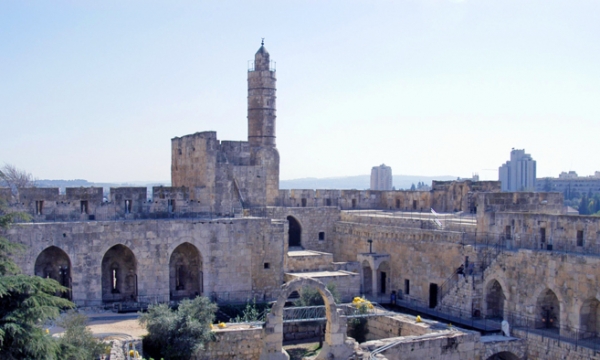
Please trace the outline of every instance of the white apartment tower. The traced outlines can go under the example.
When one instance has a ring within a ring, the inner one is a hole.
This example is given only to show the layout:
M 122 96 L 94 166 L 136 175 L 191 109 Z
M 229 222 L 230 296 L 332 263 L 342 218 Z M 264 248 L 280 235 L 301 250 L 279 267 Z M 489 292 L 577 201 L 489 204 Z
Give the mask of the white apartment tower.
M 371 174 L 370 185 L 370 190 L 392 190 L 392 171 L 391 167 L 383 165 L 377 166 L 372 168 Z
M 536 161 L 533 160 L 530 154 L 526 154 L 524 149 L 514 149 L 513 147 L 509 160 L 499 168 L 499 181 L 501 181 L 501 187 L 502 191 L 514 192 L 517 191 L 535 191 L 536 175 Z

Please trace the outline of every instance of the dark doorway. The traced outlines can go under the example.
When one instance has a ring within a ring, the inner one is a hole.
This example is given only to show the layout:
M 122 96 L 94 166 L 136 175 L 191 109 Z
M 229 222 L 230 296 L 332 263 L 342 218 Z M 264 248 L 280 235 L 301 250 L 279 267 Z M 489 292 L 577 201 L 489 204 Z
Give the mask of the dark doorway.
M 301 231 L 302 233 L 301 227 L 298 221 L 293 217 L 288 215 L 287 219 L 289 223 L 289 229 L 288 233 L 289 239 L 289 247 L 297 247 L 301 246 Z
M 36 275 L 45 278 L 50 278 L 57 281 L 63 286 L 69 289 L 66 293 L 58 293 L 55 295 L 71 300 L 72 281 L 71 280 L 71 264 L 68 255 L 60 248 L 53 246 L 51 246 L 40 253 L 36 260 L 34 270 Z
M 438 298 L 438 285 L 434 283 L 430 283 L 429 292 L 429 308 L 434 308 L 437 306 Z
M 543 243 L 547 242 L 546 241 L 546 228 L 540 228 L 540 241 Z
M 386 272 L 382 272 L 384 271 L 380 272 L 380 292 L 381 294 L 385 294 L 386 292 L 386 288 L 387 276 Z

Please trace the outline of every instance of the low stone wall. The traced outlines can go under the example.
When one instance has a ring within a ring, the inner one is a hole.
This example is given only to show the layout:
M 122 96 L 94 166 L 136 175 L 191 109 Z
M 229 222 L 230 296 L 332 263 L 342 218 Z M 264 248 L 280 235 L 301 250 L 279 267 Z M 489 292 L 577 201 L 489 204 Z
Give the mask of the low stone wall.
M 429 333 L 442 330 L 439 324 L 433 324 L 425 322 L 417 323 L 414 316 L 404 315 L 398 315 L 391 317 L 386 316 L 370 317 L 368 318 L 366 339 L 370 341 L 402 336 L 411 336 L 428 334 Z
M 223 329 L 215 330 L 215 340 L 207 344 L 206 350 L 198 351 L 192 359 L 197 360 L 224 359 L 228 359 L 259 360 L 263 345 L 263 340 L 264 336 L 262 328 L 249 328 L 245 329 Z
M 479 341 L 480 334 L 473 332 L 452 331 L 448 330 L 442 332 L 427 334 L 419 336 L 411 336 L 390 338 L 383 340 L 369 341 L 360 345 L 361 349 L 366 352 L 371 352 L 385 345 L 393 343 L 398 343 L 381 354 L 387 359 L 419 360 L 426 359 L 434 359 L 457 360 L 471 359 L 476 360 L 481 359 L 481 345 Z
M 290 272 L 323 271 L 332 270 L 333 266 L 333 255 L 330 253 L 326 253 L 314 251 L 305 251 L 301 253 L 306 255 L 295 255 L 294 252 L 288 252 L 287 259 L 287 271 Z
M 320 322 L 312 322 L 290 323 L 283 323 L 283 331 L 284 341 L 293 340 L 297 340 L 317 338 L 322 334 L 325 327 L 326 321 Z
M 563 360 L 561 359 L 577 360 L 600 359 L 600 353 L 589 348 L 573 344 L 536 334 L 516 329 L 511 329 L 511 335 L 524 339 L 527 343 L 527 359 L 532 360 Z M 599 345 L 597 350 L 600 349 Z

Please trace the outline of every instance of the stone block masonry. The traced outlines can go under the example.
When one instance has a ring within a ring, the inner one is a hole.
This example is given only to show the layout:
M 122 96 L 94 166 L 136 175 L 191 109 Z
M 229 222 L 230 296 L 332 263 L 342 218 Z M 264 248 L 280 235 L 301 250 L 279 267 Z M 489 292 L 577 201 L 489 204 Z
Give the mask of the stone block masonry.
M 273 298 L 283 280 L 284 223 L 265 219 L 219 219 L 211 221 L 174 220 L 152 220 L 105 222 L 24 224 L 11 229 L 8 235 L 11 240 L 25 245 L 28 251 L 15 258 L 25 273 L 51 277 L 71 288 L 73 301 L 80 306 L 92 306 L 114 301 L 136 301 L 149 302 L 174 300 L 182 295 L 195 296 L 196 292 L 209 296 L 218 301 L 241 302 L 249 299 L 268 300 Z M 44 256 L 51 251 L 52 256 Z

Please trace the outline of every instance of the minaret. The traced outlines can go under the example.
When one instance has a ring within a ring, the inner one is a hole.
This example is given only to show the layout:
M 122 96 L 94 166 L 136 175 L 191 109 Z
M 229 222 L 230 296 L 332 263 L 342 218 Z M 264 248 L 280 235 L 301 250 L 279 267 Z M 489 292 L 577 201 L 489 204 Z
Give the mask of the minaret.
M 261 44 L 261 46 L 255 55 L 254 69 L 248 71 L 248 141 L 251 146 L 260 146 L 275 147 L 276 121 L 276 75 L 275 70 L 270 70 L 270 58 L 269 54 L 264 46 L 264 38 Z

